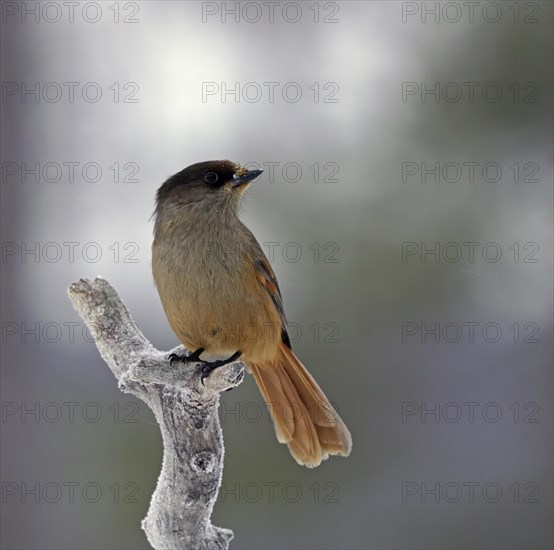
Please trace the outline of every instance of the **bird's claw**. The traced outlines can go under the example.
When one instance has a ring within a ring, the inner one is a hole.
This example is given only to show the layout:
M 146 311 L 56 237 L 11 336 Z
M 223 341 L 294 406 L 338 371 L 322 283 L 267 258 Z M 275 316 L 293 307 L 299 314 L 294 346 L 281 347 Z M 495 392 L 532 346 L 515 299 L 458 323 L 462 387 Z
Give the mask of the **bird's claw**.
M 227 359 L 223 360 L 217 360 L 212 362 L 202 361 L 200 359 L 200 355 L 205 350 L 201 348 L 187 355 L 180 355 L 173 353 L 169 355 L 169 361 L 172 366 L 174 361 L 178 361 L 185 364 L 195 362 L 201 362 L 201 382 L 203 386 L 205 386 L 204 381 L 215 369 L 228 364 L 234 361 L 240 357 L 241 353 L 237 352 Z
M 177 361 L 187 364 L 185 363 L 191 362 L 191 360 L 189 356 L 184 355 L 180 355 L 173 353 L 171 354 L 170 354 L 168 360 L 169 358 L 170 365 L 173 365 L 173 362 Z
M 201 382 L 203 386 L 205 386 L 204 381 L 213 371 L 219 367 L 227 363 L 224 361 L 215 361 L 213 362 L 203 362 L 201 369 Z
M 169 360 L 171 366 L 175 360 L 185 364 L 200 361 L 200 355 L 205 350 L 201 348 L 193 352 L 188 355 L 180 355 L 173 353 L 169 355 Z
M 238 351 L 230 357 L 224 360 L 218 360 L 211 362 L 203 362 L 201 369 L 201 382 L 205 387 L 204 381 L 214 370 L 220 367 L 224 366 L 237 360 L 241 356 L 241 352 Z

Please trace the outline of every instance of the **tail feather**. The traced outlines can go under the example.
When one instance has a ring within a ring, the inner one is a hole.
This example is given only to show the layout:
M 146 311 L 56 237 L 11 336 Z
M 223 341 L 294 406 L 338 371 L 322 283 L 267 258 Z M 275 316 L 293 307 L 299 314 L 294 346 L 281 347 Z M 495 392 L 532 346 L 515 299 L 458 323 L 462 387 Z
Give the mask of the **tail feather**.
M 281 377 L 283 385 L 285 396 L 288 401 L 288 405 L 284 403 L 285 415 L 294 422 L 294 432 L 291 439 L 288 443 L 292 453 L 295 458 L 303 463 L 310 460 L 310 457 L 321 455 L 322 451 L 315 425 L 311 420 L 310 415 L 305 403 L 300 396 L 294 383 L 285 371 Z
M 290 415 L 285 415 L 284 407 L 275 407 L 271 406 L 272 400 L 271 396 L 281 395 L 285 393 L 279 374 L 274 369 L 266 369 L 254 364 L 250 365 L 251 371 L 265 399 L 274 422 L 277 438 L 280 443 L 287 443 L 292 440 L 294 432 L 294 422 Z
M 317 466 L 330 455 L 349 456 L 352 445 L 350 432 L 340 418 L 317 383 L 290 349 L 281 343 L 277 358 L 272 364 L 250 364 L 252 372 L 272 415 L 278 440 L 282 443 L 287 443 L 291 453 L 298 463 L 311 467 Z
M 282 363 L 287 373 L 293 382 L 303 402 L 308 406 L 308 410 L 314 423 L 320 426 L 329 426 L 334 427 L 340 418 L 315 380 L 295 355 L 290 348 L 283 345 L 281 351 L 285 359 Z

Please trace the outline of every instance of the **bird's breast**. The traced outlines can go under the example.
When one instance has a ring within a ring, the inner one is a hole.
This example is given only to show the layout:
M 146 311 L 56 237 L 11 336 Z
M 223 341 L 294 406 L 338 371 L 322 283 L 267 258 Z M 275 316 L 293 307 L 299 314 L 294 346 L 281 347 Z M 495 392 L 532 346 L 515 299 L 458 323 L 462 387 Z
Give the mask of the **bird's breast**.
M 172 329 L 187 348 L 193 350 L 203 348 L 212 356 L 228 356 L 240 350 L 245 358 L 255 360 L 267 359 L 275 354 L 280 340 L 281 328 L 279 316 L 269 302 L 264 289 L 258 284 L 251 261 L 238 244 L 236 239 L 214 238 L 208 232 L 203 236 L 197 235 L 193 238 L 167 239 L 155 240 L 153 246 L 153 273 L 165 312 Z

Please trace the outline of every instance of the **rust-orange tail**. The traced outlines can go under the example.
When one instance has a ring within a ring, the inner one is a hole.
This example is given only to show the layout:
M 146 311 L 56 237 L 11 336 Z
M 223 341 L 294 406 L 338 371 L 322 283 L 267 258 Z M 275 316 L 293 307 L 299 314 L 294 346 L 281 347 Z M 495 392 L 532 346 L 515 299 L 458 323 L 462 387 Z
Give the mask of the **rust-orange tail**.
M 287 444 L 292 455 L 298 463 L 311 468 L 317 466 L 330 455 L 349 456 L 352 445 L 351 434 L 316 382 L 290 348 L 281 342 L 277 358 L 272 364 L 249 364 L 251 370 L 269 408 L 274 422 L 276 434 L 279 441 Z

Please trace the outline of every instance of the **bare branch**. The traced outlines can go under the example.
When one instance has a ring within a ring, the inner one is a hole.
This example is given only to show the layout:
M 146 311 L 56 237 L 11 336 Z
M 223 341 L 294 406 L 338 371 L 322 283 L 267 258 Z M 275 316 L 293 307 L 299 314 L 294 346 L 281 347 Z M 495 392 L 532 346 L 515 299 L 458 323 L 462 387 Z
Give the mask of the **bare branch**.
M 156 350 L 135 325 L 127 309 L 112 286 L 102 278 L 92 281 L 84 279 L 70 285 L 68 292 L 74 306 L 94 336 L 99 352 L 114 374 L 121 390 L 139 397 L 151 408 L 160 427 L 163 441 L 163 460 L 161 473 L 142 526 L 151 545 L 156 549 L 194 548 L 199 549 L 226 549 L 234 535 L 231 530 L 212 526 L 210 518 L 222 479 L 224 447 L 218 416 L 219 393 L 240 384 L 244 376 L 244 365 L 237 361 L 214 370 L 202 385 L 200 363 L 178 364 L 169 365 L 169 353 Z M 179 347 L 172 352 L 183 354 L 185 348 Z

